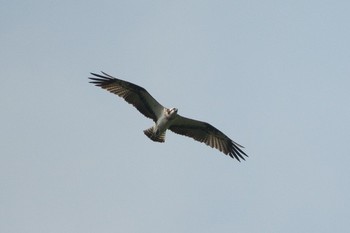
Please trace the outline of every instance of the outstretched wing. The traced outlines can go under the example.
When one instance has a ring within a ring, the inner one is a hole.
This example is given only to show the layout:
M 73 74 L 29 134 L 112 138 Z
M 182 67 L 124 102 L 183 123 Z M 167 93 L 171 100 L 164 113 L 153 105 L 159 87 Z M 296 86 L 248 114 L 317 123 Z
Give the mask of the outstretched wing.
M 244 148 L 244 147 L 235 142 L 228 137 L 223 133 L 213 126 L 207 123 L 183 117 L 179 115 L 174 120 L 169 129 L 174 132 L 178 134 L 190 137 L 200 142 L 204 142 L 207 145 L 217 149 L 227 155 L 240 161 L 240 158 L 245 160 L 244 156 L 248 156 L 239 148 Z
M 160 104 L 143 88 L 139 86 L 129 82 L 122 80 L 116 78 L 103 72 L 102 73 L 103 75 L 92 73 L 90 73 L 96 77 L 90 77 L 91 83 L 104 89 L 121 97 L 130 104 L 137 108 L 143 115 L 151 119 L 156 122 L 161 115 L 163 111 L 164 107 Z

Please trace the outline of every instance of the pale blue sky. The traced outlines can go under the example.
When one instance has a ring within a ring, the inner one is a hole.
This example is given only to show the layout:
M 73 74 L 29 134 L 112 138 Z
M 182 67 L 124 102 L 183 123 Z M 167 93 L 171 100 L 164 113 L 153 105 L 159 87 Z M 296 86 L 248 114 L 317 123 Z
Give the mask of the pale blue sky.
M 350 155 L 348 147 L 350 136 L 350 64 L 350 1 L 89 1 L 61 1 L 2 1 L 0 11 L 0 54 L 1 74 L 0 97 L 1 118 L 0 129 L 0 232 L 60 233 L 113 232 L 202 232 L 247 232 L 251 233 L 304 232 L 350 232 L 350 200 Z M 101 70 L 144 87 L 165 106 L 179 108 L 179 114 L 209 122 L 244 146 L 249 158 L 240 163 L 205 145 L 169 132 L 165 144 L 153 143 L 141 132 L 154 124 L 121 99 L 88 83 L 89 73 Z

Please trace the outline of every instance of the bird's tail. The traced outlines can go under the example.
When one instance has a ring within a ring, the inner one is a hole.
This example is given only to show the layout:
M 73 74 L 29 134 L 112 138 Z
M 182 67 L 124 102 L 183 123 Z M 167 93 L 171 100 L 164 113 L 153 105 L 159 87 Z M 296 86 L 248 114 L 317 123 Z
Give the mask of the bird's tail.
M 162 133 L 158 133 L 154 132 L 154 130 L 152 126 L 151 128 L 144 130 L 144 134 L 152 140 L 158 142 L 165 142 L 165 137 L 166 133 L 165 131 Z

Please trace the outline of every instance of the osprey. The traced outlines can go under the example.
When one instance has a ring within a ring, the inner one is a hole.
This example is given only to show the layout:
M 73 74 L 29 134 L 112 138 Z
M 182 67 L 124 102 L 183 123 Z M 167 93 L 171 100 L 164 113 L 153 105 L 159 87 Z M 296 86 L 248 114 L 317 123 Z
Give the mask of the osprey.
M 90 77 L 91 83 L 119 96 L 132 105 L 145 116 L 151 119 L 155 122 L 154 126 L 144 130 L 144 134 L 152 140 L 156 142 L 164 142 L 167 128 L 168 129 L 178 134 L 190 137 L 200 142 L 203 142 L 209 146 L 214 147 L 225 154 L 240 161 L 240 158 L 244 160 L 246 159 L 242 155 L 249 157 L 239 148 L 245 148 L 232 140 L 219 130 L 210 124 L 208 123 L 180 116 L 177 108 L 165 108 L 143 88 L 130 82 L 124 81 L 102 72 L 103 75 L 92 73 L 91 74 L 96 77 Z

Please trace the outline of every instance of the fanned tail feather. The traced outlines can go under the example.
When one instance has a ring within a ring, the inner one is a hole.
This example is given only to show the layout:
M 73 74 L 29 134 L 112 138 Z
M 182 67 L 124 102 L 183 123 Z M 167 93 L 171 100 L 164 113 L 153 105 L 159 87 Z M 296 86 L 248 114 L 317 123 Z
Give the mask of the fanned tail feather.
M 165 137 L 166 133 L 165 131 L 162 133 L 158 135 L 153 131 L 153 127 L 150 128 L 145 130 L 144 129 L 144 134 L 152 140 L 158 142 L 165 142 Z

